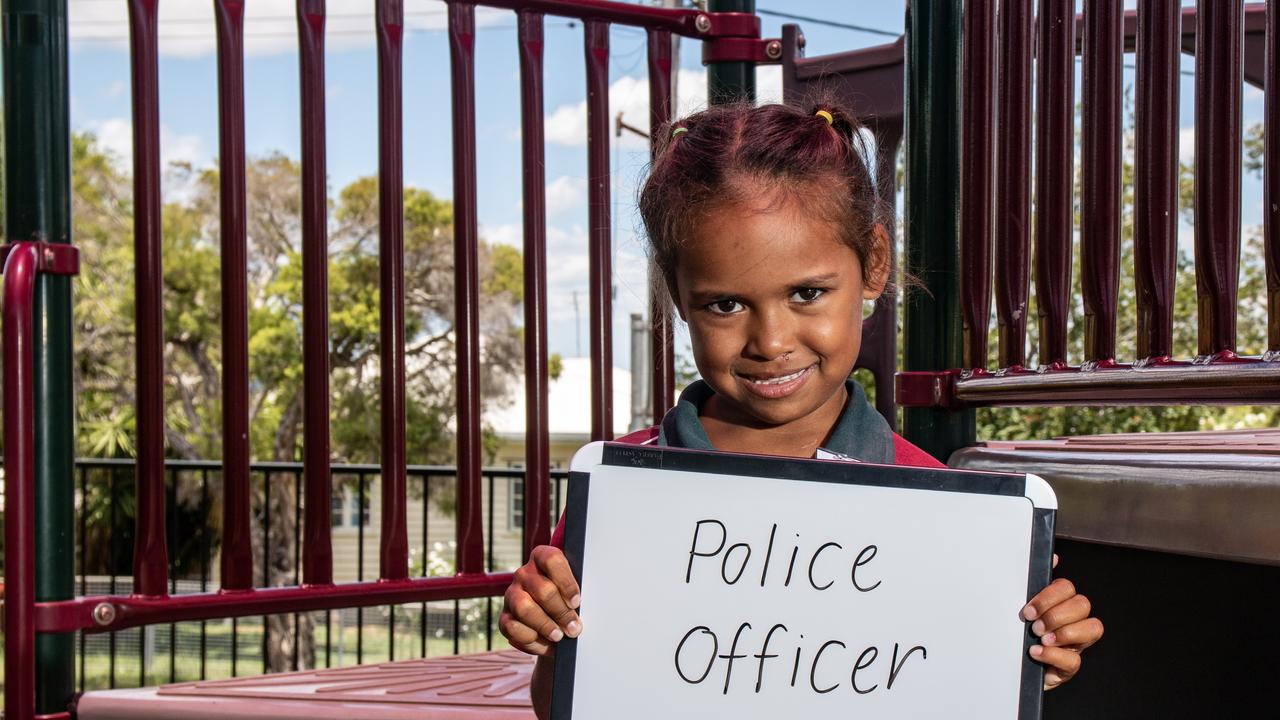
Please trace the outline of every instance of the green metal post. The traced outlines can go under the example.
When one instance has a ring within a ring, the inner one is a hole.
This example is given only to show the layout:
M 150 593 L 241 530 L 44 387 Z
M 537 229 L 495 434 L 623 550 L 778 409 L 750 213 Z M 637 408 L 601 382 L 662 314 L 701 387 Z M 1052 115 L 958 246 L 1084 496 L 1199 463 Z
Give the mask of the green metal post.
M 3 0 L 3 53 L 5 172 L 5 229 L 7 241 L 71 242 L 69 97 L 67 74 L 67 9 L 65 0 Z M 71 277 L 40 275 L 35 289 L 35 443 L 36 601 L 70 599 L 74 593 L 74 409 L 72 393 Z M 37 635 L 36 706 L 38 714 L 66 711 L 73 692 L 73 634 Z
M 750 62 L 714 62 L 707 65 L 708 101 L 711 105 L 741 101 L 754 102 L 756 95 L 756 81 L 755 64 Z M 755 0 L 709 0 L 707 7 L 709 12 L 728 12 L 755 13 Z
M 905 269 L 925 283 L 928 291 L 909 291 L 904 304 L 904 371 L 939 371 L 963 366 L 959 281 L 960 132 L 961 0 L 910 0 L 907 4 L 906 33 L 906 80 Z M 940 460 L 975 441 L 975 423 L 973 410 L 950 411 L 938 408 L 905 408 L 903 430 L 908 439 Z

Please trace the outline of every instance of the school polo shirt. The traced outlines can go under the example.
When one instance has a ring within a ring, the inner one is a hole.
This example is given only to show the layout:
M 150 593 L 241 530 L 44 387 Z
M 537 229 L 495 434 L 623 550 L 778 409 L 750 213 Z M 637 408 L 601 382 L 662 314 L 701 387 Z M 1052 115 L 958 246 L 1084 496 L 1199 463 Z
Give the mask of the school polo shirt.
M 867 401 L 864 391 L 856 382 L 849 380 L 845 385 L 850 397 L 823 449 L 865 462 L 922 467 L 946 467 L 942 463 L 892 431 L 885 420 Z M 701 408 L 715 392 L 703 380 L 696 380 L 683 391 L 676 405 L 665 414 L 661 425 L 632 433 L 620 438 L 618 442 L 715 451 L 699 418 Z M 563 547 L 564 519 L 562 515 L 550 543 L 556 547 Z

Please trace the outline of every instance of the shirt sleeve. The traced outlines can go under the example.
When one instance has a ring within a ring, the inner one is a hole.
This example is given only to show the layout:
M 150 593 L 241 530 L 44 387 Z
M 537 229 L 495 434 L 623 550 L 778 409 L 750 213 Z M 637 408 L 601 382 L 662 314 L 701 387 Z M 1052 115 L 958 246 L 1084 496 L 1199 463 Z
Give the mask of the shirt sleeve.
M 895 465 L 938 468 L 946 468 L 946 465 L 900 436 L 894 433 Z

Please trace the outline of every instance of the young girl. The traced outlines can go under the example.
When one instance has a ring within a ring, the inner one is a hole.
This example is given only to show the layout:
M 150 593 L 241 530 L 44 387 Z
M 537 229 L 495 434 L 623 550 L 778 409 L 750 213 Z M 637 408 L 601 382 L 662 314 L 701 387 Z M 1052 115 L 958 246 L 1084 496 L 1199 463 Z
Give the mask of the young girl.
M 659 445 L 809 458 L 822 448 L 868 462 L 937 467 L 942 464 L 895 434 L 868 403 L 859 385 L 849 379 L 859 352 L 864 302 L 875 300 L 888 285 L 891 241 L 877 217 L 879 205 L 857 121 L 826 103 L 808 112 L 789 106 L 720 105 L 691 116 L 662 132 L 665 139 L 641 194 L 640 209 L 651 245 L 652 259 L 689 330 L 695 362 L 702 379 L 689 386 L 656 432 Z M 582 633 L 579 588 L 560 548 L 563 523 L 549 545 L 536 548 L 507 591 L 499 627 L 514 647 L 539 656 L 531 690 L 535 709 L 542 718 L 548 712 L 555 642 Z M 1046 690 L 1071 678 L 1080 668 L 1080 652 L 1102 637 L 1102 623 L 1090 615 L 1090 602 L 1065 579 L 1057 579 L 1034 597 L 1022 612 L 1041 642 L 1030 650 L 1031 656 L 1046 665 Z

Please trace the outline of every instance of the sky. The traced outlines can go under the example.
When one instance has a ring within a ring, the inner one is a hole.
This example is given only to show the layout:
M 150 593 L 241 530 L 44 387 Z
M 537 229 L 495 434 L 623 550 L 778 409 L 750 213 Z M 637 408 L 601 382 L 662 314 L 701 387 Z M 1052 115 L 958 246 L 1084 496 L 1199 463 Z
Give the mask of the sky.
M 566 356 L 586 354 L 588 341 L 585 75 L 581 24 L 548 17 L 546 26 L 545 81 L 550 350 Z M 483 239 L 521 246 L 519 90 L 514 13 L 480 8 L 477 13 L 476 82 L 479 217 Z M 211 0 L 166 0 L 160 3 L 161 159 L 211 167 L 217 156 L 217 104 Z M 354 179 L 377 172 L 376 62 L 371 0 L 328 0 L 326 63 L 329 186 L 332 195 Z M 437 0 L 407 0 L 403 69 L 405 182 L 447 199 L 452 196 L 449 64 L 445 4 Z M 116 0 L 70 0 L 70 74 L 72 127 L 77 131 L 91 131 L 128 166 L 131 138 L 126 3 Z M 252 0 L 246 3 L 246 142 L 250 157 L 280 152 L 297 159 L 300 155 L 296 30 L 292 0 Z M 647 278 L 635 198 L 649 159 L 645 140 L 628 135 L 612 139 L 615 365 L 624 366 L 629 358 L 628 314 L 647 312 Z M 648 129 L 645 36 L 641 30 L 614 26 L 610 38 L 610 115 L 622 112 L 626 123 Z M 897 33 L 904 27 L 903 1 L 757 0 L 758 11 L 777 10 Z M 889 42 L 889 38 L 868 32 L 801 22 L 810 57 Z M 698 42 L 685 40 L 681 45 L 678 90 L 680 115 L 705 106 L 705 83 Z M 1193 78 L 1183 75 L 1180 155 L 1193 157 Z M 1249 176 L 1244 185 L 1243 219 L 1246 225 L 1261 223 L 1261 181 Z M 757 90 L 762 101 L 781 98 L 781 82 L 778 67 L 761 67 Z M 1245 91 L 1245 124 L 1261 119 L 1262 93 L 1250 87 Z M 763 36 L 779 38 L 784 19 L 762 14 Z M 1182 226 L 1182 246 L 1190 249 L 1190 226 Z M 1192 70 L 1192 58 L 1183 55 L 1183 70 Z M 1125 85 L 1133 84 L 1132 68 L 1125 70 Z

